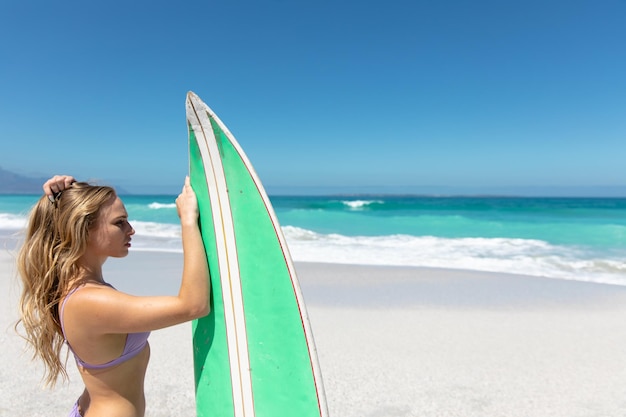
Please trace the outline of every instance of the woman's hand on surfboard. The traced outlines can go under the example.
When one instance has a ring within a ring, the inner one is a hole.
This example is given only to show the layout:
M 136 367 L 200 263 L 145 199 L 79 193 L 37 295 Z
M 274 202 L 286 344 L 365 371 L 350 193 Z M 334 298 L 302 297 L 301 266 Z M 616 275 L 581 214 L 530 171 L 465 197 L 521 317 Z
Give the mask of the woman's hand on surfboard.
M 199 214 L 197 201 L 195 193 L 191 187 L 189 177 L 186 177 L 184 185 L 181 192 L 176 200 L 176 204 L 179 217 L 181 220 L 181 224 L 192 224 L 197 225 Z
M 56 194 L 68 188 L 72 183 L 77 182 L 73 176 L 65 175 L 55 175 L 44 183 L 42 187 L 45 195 L 53 202 Z

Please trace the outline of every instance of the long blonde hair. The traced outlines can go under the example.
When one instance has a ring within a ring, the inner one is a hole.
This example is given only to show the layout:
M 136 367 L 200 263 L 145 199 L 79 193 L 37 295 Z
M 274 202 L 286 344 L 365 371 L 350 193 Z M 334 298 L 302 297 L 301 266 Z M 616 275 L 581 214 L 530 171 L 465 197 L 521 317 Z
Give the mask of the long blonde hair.
M 59 316 L 59 302 L 75 285 L 80 272 L 79 260 L 84 253 L 87 247 L 89 233 L 98 219 L 100 208 L 116 196 L 114 189 L 106 186 L 96 186 L 77 181 L 64 191 L 52 202 L 44 195 L 32 209 L 26 231 L 25 241 L 18 254 L 17 265 L 23 286 L 20 302 L 20 318 L 16 326 L 22 325 L 26 333 L 25 338 L 34 350 L 33 359 L 38 358 L 44 362 L 45 368 L 44 380 L 46 386 L 54 386 L 60 375 L 66 381 L 68 377 L 65 366 L 60 357 L 64 341 Z

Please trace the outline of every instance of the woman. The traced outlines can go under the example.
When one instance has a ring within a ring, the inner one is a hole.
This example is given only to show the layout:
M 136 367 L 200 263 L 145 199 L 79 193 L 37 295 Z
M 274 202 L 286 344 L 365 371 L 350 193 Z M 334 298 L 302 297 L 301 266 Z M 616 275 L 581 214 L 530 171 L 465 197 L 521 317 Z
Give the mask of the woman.
M 181 224 L 184 262 L 180 289 L 177 296 L 136 297 L 117 291 L 103 279 L 102 266 L 108 257 L 125 257 L 128 253 L 134 231 L 128 220 L 128 213 L 113 188 L 78 182 L 71 176 L 54 176 L 43 185 L 45 194 L 36 204 L 31 214 L 24 244 L 18 255 L 18 269 L 23 282 L 21 302 L 21 322 L 25 329 L 27 339 L 35 350 L 35 356 L 43 360 L 46 368 L 46 384 L 54 385 L 59 376 L 68 377 L 60 357 L 62 345 L 66 342 L 74 357 L 86 388 L 75 404 L 69 417 L 142 417 L 145 411 L 144 377 L 150 354 L 147 339 L 150 331 L 170 326 L 204 316 L 209 313 L 209 273 L 198 223 L 198 208 L 196 198 L 187 178 L 181 193 L 175 201 Z

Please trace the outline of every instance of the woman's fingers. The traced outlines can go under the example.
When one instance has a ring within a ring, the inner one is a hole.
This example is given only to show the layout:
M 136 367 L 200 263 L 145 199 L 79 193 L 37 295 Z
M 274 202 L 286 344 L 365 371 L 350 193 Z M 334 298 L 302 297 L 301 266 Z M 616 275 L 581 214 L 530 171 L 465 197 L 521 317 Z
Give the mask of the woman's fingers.
M 196 196 L 190 184 L 189 177 L 186 177 L 184 185 L 180 194 L 176 200 L 177 207 L 179 216 L 183 222 L 187 220 L 193 221 L 193 222 L 197 221 L 198 215 L 198 209 Z
M 77 182 L 73 176 L 65 175 L 55 175 L 44 183 L 42 187 L 45 195 L 47 195 L 50 201 L 54 202 L 55 194 L 56 194 L 70 187 L 72 183 Z

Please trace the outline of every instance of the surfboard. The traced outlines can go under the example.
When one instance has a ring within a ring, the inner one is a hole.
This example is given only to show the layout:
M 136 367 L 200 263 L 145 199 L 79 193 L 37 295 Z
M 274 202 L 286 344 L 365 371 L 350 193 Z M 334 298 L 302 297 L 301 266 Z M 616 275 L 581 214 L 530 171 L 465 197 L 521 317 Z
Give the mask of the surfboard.
M 211 283 L 211 314 L 192 323 L 197 417 L 327 417 L 328 413 L 319 365 L 311 328 L 299 284 L 283 233 L 266 192 L 244 151 L 227 128 L 209 107 L 191 91 L 187 94 L 186 107 L 189 136 L 190 181 L 198 199 L 201 229 L 209 266 Z

